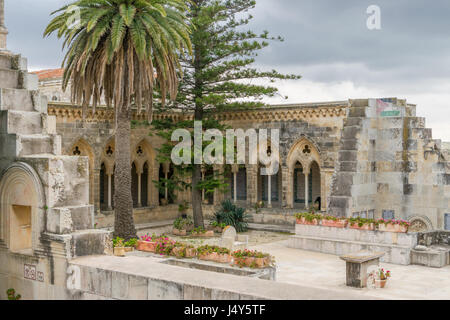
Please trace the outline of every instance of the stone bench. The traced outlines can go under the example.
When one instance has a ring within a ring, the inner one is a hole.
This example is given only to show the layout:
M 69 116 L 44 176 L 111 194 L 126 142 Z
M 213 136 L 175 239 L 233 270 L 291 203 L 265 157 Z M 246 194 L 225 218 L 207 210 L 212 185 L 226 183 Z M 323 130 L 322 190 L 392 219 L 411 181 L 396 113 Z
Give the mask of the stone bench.
M 373 266 L 378 266 L 380 258 L 384 256 L 385 252 L 375 252 L 361 251 L 359 252 L 340 256 L 340 258 L 346 262 L 346 285 L 352 287 L 363 288 L 367 286 L 368 267 Z

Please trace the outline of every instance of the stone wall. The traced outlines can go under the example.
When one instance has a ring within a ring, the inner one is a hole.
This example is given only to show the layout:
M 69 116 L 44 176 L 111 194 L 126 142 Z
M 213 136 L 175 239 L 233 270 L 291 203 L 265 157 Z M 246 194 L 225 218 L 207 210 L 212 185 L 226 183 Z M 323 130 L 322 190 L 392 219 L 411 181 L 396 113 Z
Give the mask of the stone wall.
M 395 99 L 379 99 L 353 100 L 348 111 L 348 117 L 345 121 L 330 201 L 330 211 L 337 216 L 363 216 L 367 217 L 404 219 L 412 222 L 411 231 L 443 229 L 445 215 L 449 210 L 449 200 L 450 190 L 448 176 L 448 163 L 446 154 L 441 151 L 441 141 L 432 139 L 431 129 L 425 128 L 425 120 L 415 116 L 415 106 L 394 98 Z
M 277 106 L 250 111 L 218 114 L 218 118 L 225 124 L 237 129 L 280 129 L 280 154 L 282 163 L 279 173 L 279 200 L 273 205 L 278 208 L 304 208 L 305 204 L 295 204 L 293 197 L 293 166 L 298 159 L 306 169 L 314 161 L 319 168 L 317 173 L 313 174 L 313 197 L 309 196 L 310 203 L 320 196 L 322 200 L 322 209 L 326 208 L 326 199 L 329 192 L 329 185 L 337 157 L 340 135 L 347 105 L 341 102 L 336 103 Z M 100 225 L 111 223 L 110 212 L 100 205 L 100 172 L 102 163 L 106 165 L 107 174 L 113 174 L 114 156 L 107 152 L 114 149 L 113 113 L 111 109 L 99 107 L 94 115 L 88 114 L 84 127 L 81 123 L 81 109 L 67 103 L 52 103 L 48 107 L 49 114 L 57 118 L 57 131 L 62 137 L 62 153 L 70 155 L 74 153 L 89 157 L 91 194 L 89 202 L 95 206 L 96 222 Z M 132 134 L 130 143 L 134 157 L 132 161 L 138 159 L 135 153 L 140 145 L 145 145 L 147 152 L 143 158 L 151 164 L 152 180 L 159 180 L 160 168 L 164 168 L 168 165 L 156 162 L 156 151 L 163 142 L 157 135 L 150 135 L 152 128 L 143 123 L 146 116 L 134 114 L 132 129 Z M 248 165 L 246 169 L 247 189 L 247 200 L 239 203 L 250 208 L 261 199 L 261 180 L 258 176 L 258 166 Z M 173 217 L 169 214 L 165 216 L 159 214 L 160 198 L 154 184 L 150 182 L 149 195 L 150 203 L 145 207 L 134 210 L 142 217 L 146 216 L 150 219 L 166 220 Z M 231 191 L 226 194 L 214 193 L 214 204 L 219 205 L 224 198 L 232 199 L 233 195 Z M 190 201 L 190 192 L 177 192 L 176 202 Z M 298 157 L 302 150 L 299 150 L 306 145 L 315 153 L 313 157 Z M 176 120 L 181 120 L 181 114 L 156 114 L 155 118 L 172 117 Z M 221 171 L 220 165 L 215 169 Z M 183 116 L 190 118 L 190 114 Z

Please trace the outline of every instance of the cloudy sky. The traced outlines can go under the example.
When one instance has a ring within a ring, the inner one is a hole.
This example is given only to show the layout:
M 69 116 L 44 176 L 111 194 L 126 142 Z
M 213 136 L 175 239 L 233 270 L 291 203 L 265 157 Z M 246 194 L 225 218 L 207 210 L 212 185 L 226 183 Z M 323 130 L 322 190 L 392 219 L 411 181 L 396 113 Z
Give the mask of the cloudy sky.
M 418 104 L 418 115 L 427 117 L 427 126 L 433 128 L 433 137 L 450 141 L 450 18 L 450 1 L 446 0 L 289 0 L 257 0 L 257 8 L 251 12 L 254 16 L 251 27 L 255 32 L 267 30 L 274 35 L 280 35 L 285 38 L 285 42 L 273 44 L 258 56 L 257 64 L 262 68 L 273 69 L 283 72 L 300 74 L 304 77 L 298 81 L 285 81 L 278 84 L 282 95 L 288 95 L 290 99 L 274 98 L 269 102 L 286 103 L 344 100 L 349 98 L 390 97 L 406 98 L 410 103 Z M 60 67 L 62 59 L 61 42 L 54 37 L 42 39 L 43 30 L 50 19 L 49 13 L 70 0 L 6 0 L 6 23 L 10 32 L 8 46 L 10 50 L 21 53 L 28 58 L 30 70 Z M 366 11 L 370 5 L 378 5 L 381 10 L 381 30 L 369 30 L 366 23 L 369 16 Z

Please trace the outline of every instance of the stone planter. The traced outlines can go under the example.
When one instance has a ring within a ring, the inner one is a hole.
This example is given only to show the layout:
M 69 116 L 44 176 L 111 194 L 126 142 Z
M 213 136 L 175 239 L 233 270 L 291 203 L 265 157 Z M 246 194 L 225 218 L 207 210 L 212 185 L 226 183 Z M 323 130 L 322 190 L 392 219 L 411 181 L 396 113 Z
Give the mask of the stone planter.
M 360 227 L 358 223 L 356 223 L 353 225 L 352 226 L 349 222 L 349 228 L 354 229 L 360 230 L 373 231 L 374 229 L 374 225 L 373 223 L 369 224 L 365 224 Z
M 134 248 L 132 247 L 125 247 L 125 252 L 133 252 L 134 250 Z
M 115 247 L 114 250 L 114 256 L 123 257 L 125 256 L 125 247 Z
M 321 221 L 321 225 L 327 227 L 345 228 L 347 226 L 348 222 L 347 220 L 328 220 L 324 219 Z
M 311 222 L 306 220 L 305 218 L 300 218 L 302 219 L 297 219 L 297 224 L 308 225 L 318 225 L 318 221 L 317 219 L 313 219 Z
M 385 288 L 387 281 L 388 280 L 375 280 L 375 287 L 378 288 Z
M 397 224 L 384 224 L 382 223 L 378 225 L 378 230 L 381 231 L 386 232 L 403 233 L 407 233 L 408 229 L 408 226 L 404 226 Z
M 156 242 L 138 241 L 137 250 L 147 252 L 155 253 L 156 251 L 157 244 Z
M 187 230 L 181 230 L 174 228 L 172 232 L 174 235 L 181 236 L 186 236 L 187 234 Z

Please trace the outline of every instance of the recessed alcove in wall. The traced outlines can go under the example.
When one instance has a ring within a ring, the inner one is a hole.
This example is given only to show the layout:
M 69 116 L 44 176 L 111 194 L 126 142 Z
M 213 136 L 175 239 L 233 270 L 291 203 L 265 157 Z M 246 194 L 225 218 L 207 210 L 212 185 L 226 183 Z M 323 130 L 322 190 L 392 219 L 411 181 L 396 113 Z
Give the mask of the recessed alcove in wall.
M 10 234 L 10 250 L 16 252 L 31 251 L 32 247 L 32 206 L 12 205 L 11 208 L 10 219 L 11 217 Z
M 33 254 L 33 251 L 39 247 L 39 238 L 45 227 L 45 205 L 46 207 L 45 194 L 39 176 L 31 166 L 25 163 L 17 162 L 9 166 L 0 177 L 0 245 L 4 245 L 12 251 L 24 254 Z

